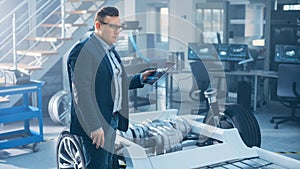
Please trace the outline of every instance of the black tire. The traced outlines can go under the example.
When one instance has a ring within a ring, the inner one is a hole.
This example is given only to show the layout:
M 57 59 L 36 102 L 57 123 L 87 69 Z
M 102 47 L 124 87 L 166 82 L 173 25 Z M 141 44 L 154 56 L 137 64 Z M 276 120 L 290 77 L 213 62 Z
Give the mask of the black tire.
M 85 169 L 85 163 L 84 156 L 83 156 L 81 144 L 79 144 L 79 140 L 74 136 L 67 131 L 65 131 L 61 133 L 58 139 L 56 150 L 57 168 L 60 169 L 66 168 L 75 169 Z
M 119 159 L 121 157 L 115 154 L 113 154 L 113 160 L 112 169 L 120 169 Z
M 220 123 L 220 127 L 225 129 L 228 128 L 237 128 L 238 131 L 241 137 L 245 144 L 249 147 L 255 146 L 260 147 L 261 145 L 261 134 L 259 125 L 254 115 L 249 111 L 242 106 L 240 105 L 230 105 L 225 109 L 224 114 L 221 118 Z
M 39 143 L 34 143 L 32 147 L 33 152 L 38 152 L 39 150 Z

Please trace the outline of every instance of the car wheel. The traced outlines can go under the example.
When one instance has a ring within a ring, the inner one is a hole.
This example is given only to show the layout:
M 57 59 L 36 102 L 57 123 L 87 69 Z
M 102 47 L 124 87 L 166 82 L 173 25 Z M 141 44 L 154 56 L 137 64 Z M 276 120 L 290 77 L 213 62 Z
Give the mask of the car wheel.
M 238 131 L 241 137 L 245 144 L 249 147 L 255 146 L 260 147 L 261 145 L 261 134 L 259 125 L 255 117 L 250 111 L 246 109 L 241 105 L 229 105 L 225 110 L 223 115 L 220 120 L 220 127 L 225 129 L 228 128 L 237 128 Z
M 71 115 L 70 111 L 71 105 L 71 101 L 69 94 L 69 92 L 64 90 L 61 90 L 53 95 L 50 100 L 48 106 L 48 110 L 50 118 L 56 123 L 57 123 L 61 124 L 65 126 L 69 126 L 70 125 Z
M 70 168 L 71 169 L 85 169 L 85 163 L 81 145 L 79 143 L 78 139 L 67 131 L 65 131 L 61 133 L 58 139 L 56 151 L 57 153 L 57 168 L 60 169 Z

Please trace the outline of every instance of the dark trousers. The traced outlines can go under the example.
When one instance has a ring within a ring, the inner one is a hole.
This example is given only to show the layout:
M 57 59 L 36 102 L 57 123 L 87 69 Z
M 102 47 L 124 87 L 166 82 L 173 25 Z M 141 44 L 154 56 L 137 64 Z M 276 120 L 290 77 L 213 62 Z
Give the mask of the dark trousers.
M 105 141 L 104 146 L 102 149 L 101 147 L 97 149 L 95 144 L 93 144 L 91 139 L 87 137 L 80 137 L 81 143 L 83 148 L 83 152 L 85 159 L 86 169 L 111 169 L 112 167 L 112 157 L 114 152 L 114 148 L 116 136 L 116 129 L 118 125 L 119 116 L 117 115 L 113 116 L 110 124 L 111 128 L 107 130 L 104 131 L 105 135 Z

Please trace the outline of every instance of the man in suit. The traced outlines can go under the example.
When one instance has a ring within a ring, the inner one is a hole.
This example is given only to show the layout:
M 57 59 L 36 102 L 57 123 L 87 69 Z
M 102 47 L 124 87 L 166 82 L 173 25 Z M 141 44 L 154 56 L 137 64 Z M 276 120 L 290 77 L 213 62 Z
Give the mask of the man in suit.
M 113 45 L 118 39 L 121 28 L 118 9 L 111 7 L 104 7 L 97 11 L 94 21 L 94 31 L 91 35 L 74 46 L 69 55 L 68 62 L 68 72 L 71 92 L 72 94 L 71 119 L 70 133 L 79 136 L 83 149 L 87 169 L 100 169 L 111 168 L 112 162 L 112 154 L 114 150 L 114 146 L 116 135 L 115 129 L 123 131 L 128 130 L 128 89 L 139 88 L 143 87 L 143 81 L 155 71 L 152 70 L 137 74 L 132 77 L 127 76 L 120 58 Z

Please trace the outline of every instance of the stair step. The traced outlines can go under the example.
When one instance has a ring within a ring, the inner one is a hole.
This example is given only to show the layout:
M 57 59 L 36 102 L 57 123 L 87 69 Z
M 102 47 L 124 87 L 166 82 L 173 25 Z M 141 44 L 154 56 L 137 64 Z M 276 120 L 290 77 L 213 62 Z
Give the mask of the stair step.
M 32 50 L 28 51 L 24 50 L 25 51 L 21 50 L 17 50 L 17 54 L 19 55 L 34 56 L 42 56 L 51 55 L 58 54 L 58 53 L 57 51 L 53 51 L 52 49 L 52 51 L 42 50 Z
M 66 14 L 83 14 L 94 13 L 98 11 L 96 10 L 75 10 L 73 11 L 65 11 Z M 57 14 L 61 14 L 61 13 L 59 10 L 58 12 L 54 12 Z
M 11 101 L 7 98 L 3 97 L 2 97 L 0 95 L 0 103 L 3 103 Z
M 18 63 L 17 66 L 18 69 L 22 69 L 31 71 L 36 70 L 40 70 L 43 68 L 40 66 L 33 66 L 20 63 Z M 14 64 L 13 66 L 13 63 L 0 63 L 0 69 L 4 69 L 8 70 L 12 68 L 13 68 Z M 1 80 L 0 78 L 0 82 L 1 84 Z
M 65 27 L 67 28 L 81 26 L 87 26 L 87 24 L 85 23 L 76 23 L 78 24 L 74 23 L 74 24 L 69 23 L 65 23 Z M 62 27 L 62 24 L 41 24 L 41 27 Z
M 37 41 L 50 42 L 55 42 L 65 40 L 72 40 L 72 38 L 70 37 L 28 37 L 27 40 Z

